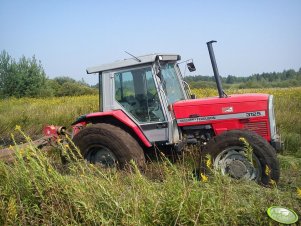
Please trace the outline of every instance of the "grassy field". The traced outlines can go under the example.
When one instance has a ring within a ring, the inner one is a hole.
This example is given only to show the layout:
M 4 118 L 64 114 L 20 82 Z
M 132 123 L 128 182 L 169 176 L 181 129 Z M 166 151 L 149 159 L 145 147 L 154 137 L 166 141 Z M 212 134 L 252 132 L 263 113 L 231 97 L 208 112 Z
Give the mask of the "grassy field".
M 68 126 L 79 116 L 90 112 L 94 112 L 98 110 L 98 96 L 81 96 L 79 97 L 65 97 L 41 99 L 30 98 L 14 99 L 0 100 L 0 145 L 7 145 L 11 143 L 11 138 L 10 134 L 14 131 L 15 126 L 18 125 L 26 132 L 26 134 L 33 138 L 39 137 L 41 134 L 43 126 L 47 124 L 62 125 Z M 22 139 L 17 134 L 16 140 Z
M 151 225 L 278 225 L 266 215 L 267 208 L 273 205 L 282 205 L 295 210 L 301 216 L 301 121 L 300 117 L 301 101 L 301 87 L 291 89 L 230 90 L 226 93 L 252 92 L 273 94 L 275 98 L 277 125 L 286 145 L 286 149 L 279 157 L 281 165 L 281 177 L 278 186 L 266 188 L 249 181 L 235 181 L 227 177 L 222 176 L 213 170 L 210 176 L 200 181 L 195 180 L 192 175 L 193 158 L 195 150 L 191 150 L 176 163 L 172 164 L 163 156 L 158 156 L 160 160 L 148 164 L 143 175 L 132 166 L 132 172 L 119 172 L 101 169 L 80 159 L 67 166 L 62 166 L 58 160 L 58 156 L 54 150 L 50 153 L 45 153 L 32 147 L 25 150 L 16 150 L 17 159 L 15 164 L 7 164 L 0 161 L 0 225 Z M 20 126 L 25 133 L 31 137 L 38 137 L 44 124 L 68 125 L 79 115 L 97 110 L 98 98 L 94 96 L 83 96 L 45 99 L 13 99 L 0 101 L 0 134 L 3 147 L 11 142 L 10 133 L 14 133 L 17 140 L 28 139 L 18 128 L 15 132 L 16 125 Z M 199 97 L 203 97 L 217 95 L 214 90 L 206 89 L 193 91 Z M 69 146 L 61 147 L 68 151 Z

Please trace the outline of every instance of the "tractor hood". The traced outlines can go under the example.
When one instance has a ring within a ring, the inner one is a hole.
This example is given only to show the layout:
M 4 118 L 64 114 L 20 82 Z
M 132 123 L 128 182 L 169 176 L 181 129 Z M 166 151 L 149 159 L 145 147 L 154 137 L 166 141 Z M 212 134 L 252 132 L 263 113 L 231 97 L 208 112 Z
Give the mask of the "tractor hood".
M 180 123 L 189 122 L 189 119 L 198 119 L 198 121 L 203 121 L 219 119 L 216 117 L 222 117 L 223 119 L 230 118 L 235 115 L 236 118 L 245 118 L 249 116 L 254 117 L 254 115 L 261 116 L 268 116 L 268 102 L 269 94 L 239 94 L 237 95 L 232 95 L 226 98 L 211 97 L 211 98 L 185 100 L 174 103 L 173 107 L 175 116 L 179 124 Z

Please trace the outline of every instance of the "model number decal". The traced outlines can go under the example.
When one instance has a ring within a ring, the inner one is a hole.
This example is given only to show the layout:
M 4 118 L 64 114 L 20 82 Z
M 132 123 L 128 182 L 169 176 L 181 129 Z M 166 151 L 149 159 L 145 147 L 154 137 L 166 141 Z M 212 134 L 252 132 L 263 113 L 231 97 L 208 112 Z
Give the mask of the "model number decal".
M 247 117 L 252 117 L 261 116 L 262 115 L 260 111 L 256 111 L 258 112 L 248 112 L 246 113 Z
M 177 122 L 178 123 L 197 122 L 204 121 L 218 120 L 235 119 L 240 119 L 256 117 L 265 116 L 265 111 L 256 111 L 254 112 L 248 112 L 233 114 L 229 114 L 212 116 L 208 116 L 193 118 L 186 118 L 178 119 Z

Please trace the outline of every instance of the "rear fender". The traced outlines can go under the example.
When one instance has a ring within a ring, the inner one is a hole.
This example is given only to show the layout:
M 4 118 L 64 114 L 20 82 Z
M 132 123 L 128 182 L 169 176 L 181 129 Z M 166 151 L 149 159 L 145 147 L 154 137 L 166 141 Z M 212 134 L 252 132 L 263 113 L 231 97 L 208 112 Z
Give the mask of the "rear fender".
M 122 128 L 123 129 L 130 133 L 138 142 L 139 143 L 148 148 L 152 146 L 152 145 L 146 137 L 143 132 L 137 124 L 133 121 L 121 110 L 115 110 L 117 111 L 102 112 L 98 112 L 85 115 L 81 116 L 73 123 L 72 122 L 73 131 L 73 135 L 74 135 L 80 131 L 80 129 L 90 123 L 94 124 L 97 123 L 106 123 L 115 125 Z

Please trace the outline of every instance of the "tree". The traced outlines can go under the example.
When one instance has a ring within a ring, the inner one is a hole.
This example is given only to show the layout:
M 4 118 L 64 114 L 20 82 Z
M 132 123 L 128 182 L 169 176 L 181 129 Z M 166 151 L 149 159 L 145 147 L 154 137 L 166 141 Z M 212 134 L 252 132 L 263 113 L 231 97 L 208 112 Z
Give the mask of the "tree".
M 232 84 L 236 82 L 235 81 L 236 77 L 231 75 L 228 75 L 226 79 L 226 83 L 228 84 Z
M 24 56 L 21 57 L 17 63 L 13 58 L 12 59 L 6 51 L 2 51 L 0 55 L 0 97 L 9 97 L 13 96 L 18 97 L 32 97 L 39 96 L 41 92 L 45 85 L 46 75 L 40 61 L 36 60 L 35 55 L 31 58 L 27 58 Z
M 63 85 L 65 83 L 76 83 L 77 81 L 67 76 L 59 76 L 61 77 L 57 77 L 52 80 L 56 81 L 59 85 Z
M 9 79 L 13 76 L 11 76 L 14 72 L 15 67 L 15 63 L 13 60 L 6 51 L 3 50 L 0 55 L 0 94 L 1 96 L 5 96 L 10 87 L 10 84 L 13 83 L 13 79 Z

